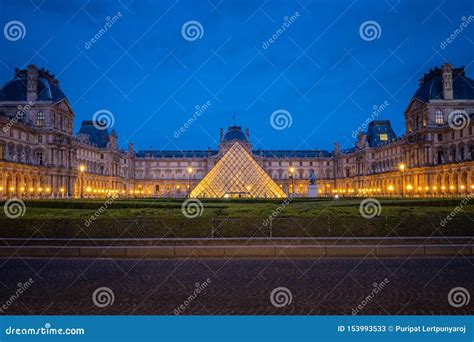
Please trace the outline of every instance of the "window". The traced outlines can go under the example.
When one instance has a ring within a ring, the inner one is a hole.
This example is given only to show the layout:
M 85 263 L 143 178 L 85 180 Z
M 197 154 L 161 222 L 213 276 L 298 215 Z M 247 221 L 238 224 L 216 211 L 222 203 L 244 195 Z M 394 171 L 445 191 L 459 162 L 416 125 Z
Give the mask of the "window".
M 36 126 L 39 127 L 44 127 L 45 116 L 44 112 L 38 112 L 36 115 Z
M 438 141 L 443 141 L 443 134 L 439 133 L 438 136 Z
M 381 141 L 388 141 L 388 134 L 380 134 L 379 137 Z
M 40 134 L 40 136 L 38 136 L 38 143 L 42 143 L 43 142 L 43 138 Z
M 443 113 L 441 110 L 436 110 L 435 115 L 435 120 L 436 124 L 440 125 L 444 124 L 444 120 Z
M 43 153 L 41 152 L 37 152 L 36 155 L 36 161 L 38 165 L 43 165 Z

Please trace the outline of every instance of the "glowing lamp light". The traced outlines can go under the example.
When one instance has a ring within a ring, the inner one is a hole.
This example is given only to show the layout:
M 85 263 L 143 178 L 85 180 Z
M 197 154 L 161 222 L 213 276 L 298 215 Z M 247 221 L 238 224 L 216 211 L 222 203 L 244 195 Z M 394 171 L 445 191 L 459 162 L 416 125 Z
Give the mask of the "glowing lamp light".
M 464 187 L 466 186 L 462 185 L 459 187 L 463 190 L 466 188 Z
M 10 187 L 9 191 L 10 189 L 10 191 L 14 191 L 14 187 Z
M 193 171 L 193 168 L 192 167 L 188 167 L 188 169 L 187 170 L 190 175 Z
M 409 183 L 406 187 L 407 190 L 412 190 L 413 188 L 414 187 L 410 184 Z
M 46 192 L 50 192 L 50 188 L 48 188 L 50 187 L 46 188 Z
M 91 192 L 91 188 L 89 187 L 87 187 L 86 190 L 87 192 Z
M 60 188 L 60 192 L 62 193 L 66 190 L 64 188 Z
M 3 191 L 3 187 L 0 187 L 0 191 Z
M 435 186 L 433 186 L 433 190 L 437 190 L 437 187 Z
M 451 185 L 450 188 L 450 190 L 454 190 L 454 186 Z
M 428 191 L 430 189 L 427 185 L 427 187 L 425 187 L 425 190 Z
M 229 194 L 225 194 L 224 197 L 225 198 L 229 198 Z
M 420 187 L 418 187 L 417 190 L 420 191 L 423 189 Z
M 399 167 L 400 171 L 404 171 L 406 167 L 405 164 L 399 164 Z
M 43 190 L 40 186 L 38 189 L 38 192 L 42 192 Z
M 21 191 L 23 192 L 25 189 L 24 187 L 21 187 L 20 190 Z
M 447 188 L 444 186 L 442 186 L 441 189 L 444 190 Z
M 34 190 L 33 186 L 32 188 L 31 186 L 29 189 L 30 192 L 33 192 Z

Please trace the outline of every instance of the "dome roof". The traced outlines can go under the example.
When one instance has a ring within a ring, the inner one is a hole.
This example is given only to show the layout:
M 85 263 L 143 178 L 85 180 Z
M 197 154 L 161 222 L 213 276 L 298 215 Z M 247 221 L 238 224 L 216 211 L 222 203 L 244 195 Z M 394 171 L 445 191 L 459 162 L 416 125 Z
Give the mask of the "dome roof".
M 247 135 L 243 132 L 241 127 L 239 126 L 230 126 L 227 130 L 223 137 L 222 142 L 228 142 L 234 140 L 236 140 L 244 142 L 249 143 L 249 139 Z
M 414 97 L 426 102 L 433 99 L 443 99 L 443 88 L 442 69 L 438 68 L 433 68 L 429 73 L 425 74 L 420 83 L 421 83 L 414 96 Z M 464 68 L 455 68 L 452 70 L 453 92 L 453 99 L 474 99 L 474 81 L 466 76 L 465 73 Z
M 35 65 L 31 65 L 25 70 L 15 69 L 15 78 L 5 83 L 0 89 L 0 101 L 27 101 L 27 82 L 28 72 L 30 71 L 36 75 L 37 79 L 37 97 L 36 101 L 46 101 L 57 102 L 67 98 L 59 87 L 58 82 L 53 75 L 44 69 L 38 69 Z

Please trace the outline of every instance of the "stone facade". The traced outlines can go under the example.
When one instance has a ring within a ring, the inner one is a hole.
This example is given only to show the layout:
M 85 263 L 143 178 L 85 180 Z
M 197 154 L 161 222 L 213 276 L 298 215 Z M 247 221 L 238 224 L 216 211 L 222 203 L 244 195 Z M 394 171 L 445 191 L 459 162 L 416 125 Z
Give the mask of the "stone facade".
M 474 146 L 472 118 L 474 114 L 474 82 L 465 75 L 464 69 L 445 64 L 428 72 L 420 81 L 420 86 L 405 111 L 406 134 L 402 137 L 395 136 L 389 121 L 368 120 L 366 132 L 358 131 L 355 148 L 344 150 L 336 143 L 333 151 L 313 150 L 252 150 L 249 129 L 243 131 L 238 125 L 220 131 L 220 144 L 216 150 L 180 151 L 135 151 L 132 144 L 127 150 L 119 150 L 117 143 L 117 134 L 91 121 L 84 121 L 77 135 L 73 134 L 74 113 L 54 76 L 47 71 L 31 65 L 25 70 L 15 69 L 15 77 L 0 88 L 0 198 L 15 197 L 36 198 L 101 197 L 113 194 L 129 197 L 186 197 L 237 140 L 286 194 L 295 193 L 301 196 L 307 196 L 310 174 L 314 171 L 321 196 L 444 196 L 461 196 L 474 190 Z

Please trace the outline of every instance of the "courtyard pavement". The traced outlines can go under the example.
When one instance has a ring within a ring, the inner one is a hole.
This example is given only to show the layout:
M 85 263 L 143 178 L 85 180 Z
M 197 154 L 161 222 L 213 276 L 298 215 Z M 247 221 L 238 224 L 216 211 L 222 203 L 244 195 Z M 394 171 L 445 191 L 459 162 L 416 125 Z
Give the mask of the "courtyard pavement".
M 238 314 L 289 314 L 293 315 L 352 314 L 354 308 L 360 305 L 358 315 L 391 314 L 395 315 L 474 314 L 474 298 L 466 305 L 456 308 L 449 304 L 448 294 L 451 289 L 462 286 L 474 295 L 474 258 L 459 257 L 455 258 L 397 258 L 375 259 L 348 258 L 342 259 L 196 259 L 167 260 L 83 259 L 0 259 L 0 314 L 70 314 L 121 314 L 125 315 L 152 314 L 215 314 L 219 315 Z M 12 296 L 31 278 L 32 284 L 12 300 Z

